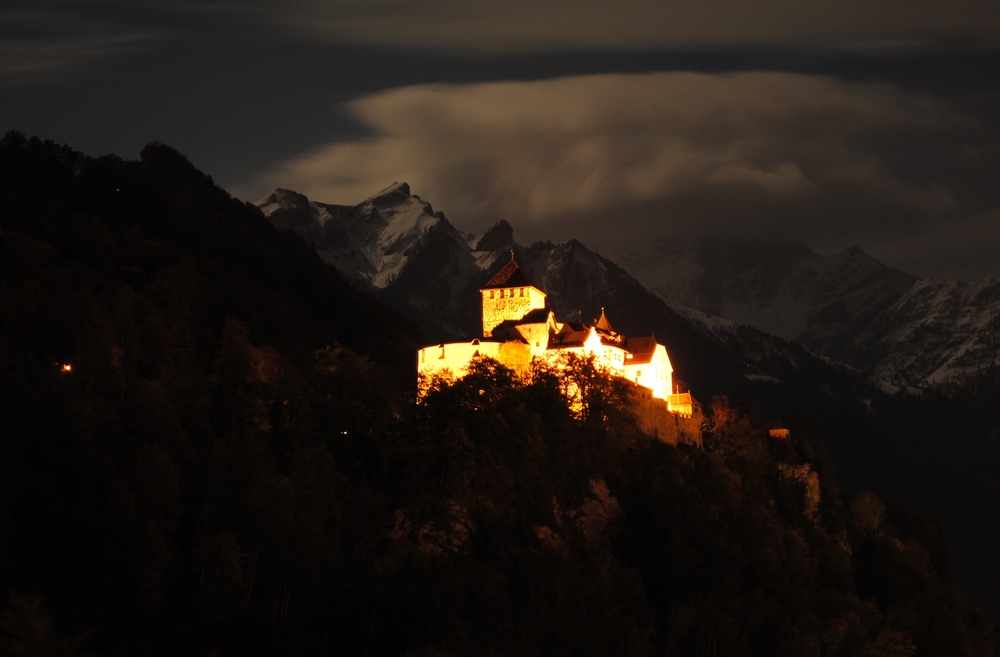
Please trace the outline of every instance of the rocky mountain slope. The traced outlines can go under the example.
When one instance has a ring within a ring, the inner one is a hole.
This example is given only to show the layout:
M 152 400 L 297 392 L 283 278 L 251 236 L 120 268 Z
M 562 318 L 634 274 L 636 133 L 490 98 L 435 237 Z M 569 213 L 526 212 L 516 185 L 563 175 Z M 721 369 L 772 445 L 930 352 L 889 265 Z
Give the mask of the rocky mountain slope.
M 435 212 L 430 204 L 411 194 L 406 182 L 390 186 L 356 206 L 341 206 L 315 202 L 293 191 L 278 189 L 257 204 L 275 227 L 293 229 L 313 245 L 324 260 L 333 264 L 359 288 L 369 292 L 412 317 L 431 339 L 470 334 L 478 324 L 478 287 L 485 271 L 494 265 L 510 242 L 501 235 L 497 237 L 498 244 L 492 247 L 487 240 L 456 230 L 441 212 Z M 502 226 L 492 233 L 503 233 Z
M 803 244 L 789 241 L 753 242 L 734 240 L 707 240 L 696 242 L 662 242 L 624 255 L 618 260 L 643 283 L 682 304 L 804 344 L 815 351 L 894 383 L 919 386 L 958 380 L 980 369 L 1000 363 L 997 338 L 1000 327 L 1000 281 L 989 279 L 973 282 L 927 280 L 885 266 L 855 246 L 832 256 L 817 255 Z

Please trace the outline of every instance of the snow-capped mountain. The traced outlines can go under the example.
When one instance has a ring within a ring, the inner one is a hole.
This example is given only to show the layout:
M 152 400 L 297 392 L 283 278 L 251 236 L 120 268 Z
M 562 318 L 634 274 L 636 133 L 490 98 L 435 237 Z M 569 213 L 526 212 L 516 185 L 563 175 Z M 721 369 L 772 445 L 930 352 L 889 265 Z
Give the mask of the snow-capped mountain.
M 789 241 L 752 242 L 739 240 L 667 241 L 623 255 L 618 260 L 645 285 L 683 304 L 804 344 L 817 352 L 853 366 L 884 380 L 918 386 L 954 380 L 965 374 L 1000 363 L 1000 353 L 997 349 L 1000 324 L 1000 281 L 989 279 L 975 282 L 941 281 L 920 278 L 885 266 L 856 246 L 829 257 L 816 254 L 803 244 Z
M 454 228 L 442 212 L 435 212 L 430 204 L 411 194 L 407 183 L 395 183 L 356 206 L 331 205 L 312 201 L 294 191 L 277 189 L 257 204 L 275 227 L 295 230 L 316 248 L 321 257 L 335 266 L 360 288 L 369 291 L 415 320 L 431 339 L 471 334 L 479 324 L 478 309 L 478 287 L 484 274 L 508 249 L 510 229 L 505 223 L 492 231 L 504 245 L 491 246 L 489 239 L 464 233 Z M 502 237 L 505 225 L 508 236 L 506 240 Z
M 800 345 L 762 331 L 679 306 L 644 286 L 620 267 L 573 239 L 561 244 L 539 243 L 526 247 L 514 243 L 512 226 L 501 220 L 481 236 L 459 231 L 439 212 L 417 197 L 404 184 L 394 184 L 354 207 L 315 203 L 299 193 L 278 189 L 257 204 L 276 227 L 296 230 L 315 246 L 320 255 L 356 283 L 418 322 L 431 340 L 481 334 L 479 289 L 515 251 L 518 263 L 548 295 L 549 303 L 560 318 L 591 320 L 605 307 L 616 329 L 628 336 L 654 335 L 668 347 L 677 374 L 698 395 L 729 394 L 766 404 L 779 399 L 784 406 L 774 412 L 786 412 L 797 396 L 815 394 L 853 404 L 879 393 L 878 385 L 858 371 L 818 356 Z M 803 406 L 814 407 L 813 401 L 802 400 Z

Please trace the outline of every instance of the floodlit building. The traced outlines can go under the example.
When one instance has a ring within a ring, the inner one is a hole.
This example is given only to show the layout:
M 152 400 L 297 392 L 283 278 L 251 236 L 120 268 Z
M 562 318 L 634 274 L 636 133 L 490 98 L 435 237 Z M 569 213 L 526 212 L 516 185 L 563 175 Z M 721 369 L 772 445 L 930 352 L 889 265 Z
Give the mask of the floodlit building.
M 516 262 L 512 251 L 510 261 L 481 289 L 482 313 L 482 336 L 465 341 L 426 346 L 418 351 L 418 373 L 426 377 L 442 376 L 449 379 L 462 378 L 475 357 L 490 357 L 522 375 L 528 372 L 535 358 L 557 366 L 563 355 L 568 353 L 594 358 L 595 363 L 610 375 L 633 383 L 632 394 L 633 409 L 644 430 L 672 444 L 679 442 L 701 444 L 701 410 L 690 394 L 674 391 L 672 366 L 666 348 L 653 337 L 627 338 L 615 332 L 603 309 L 600 319 L 591 324 L 580 322 L 559 322 L 547 304 L 545 293 L 533 284 Z

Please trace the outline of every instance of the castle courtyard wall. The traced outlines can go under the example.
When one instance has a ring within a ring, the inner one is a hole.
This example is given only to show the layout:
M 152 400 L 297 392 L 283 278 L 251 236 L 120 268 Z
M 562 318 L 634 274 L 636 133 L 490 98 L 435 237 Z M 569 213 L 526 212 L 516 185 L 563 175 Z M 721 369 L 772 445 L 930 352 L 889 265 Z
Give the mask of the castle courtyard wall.
M 648 389 L 636 385 L 632 391 L 630 397 L 630 406 L 642 430 L 653 437 L 672 445 L 687 444 L 702 447 L 702 423 L 703 417 L 699 406 L 695 406 L 690 415 L 671 412 L 667 401 L 653 397 Z

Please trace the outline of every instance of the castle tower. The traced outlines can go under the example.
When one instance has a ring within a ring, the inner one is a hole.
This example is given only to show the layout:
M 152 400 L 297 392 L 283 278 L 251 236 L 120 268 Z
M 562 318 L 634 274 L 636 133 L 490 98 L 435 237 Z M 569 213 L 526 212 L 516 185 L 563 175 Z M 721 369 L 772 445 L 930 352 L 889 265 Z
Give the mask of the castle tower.
M 506 321 L 519 321 L 531 311 L 546 308 L 546 295 L 530 281 L 514 260 L 514 253 L 512 249 L 510 262 L 506 265 L 481 289 L 482 299 L 482 321 L 484 337 L 491 337 L 494 328 Z

